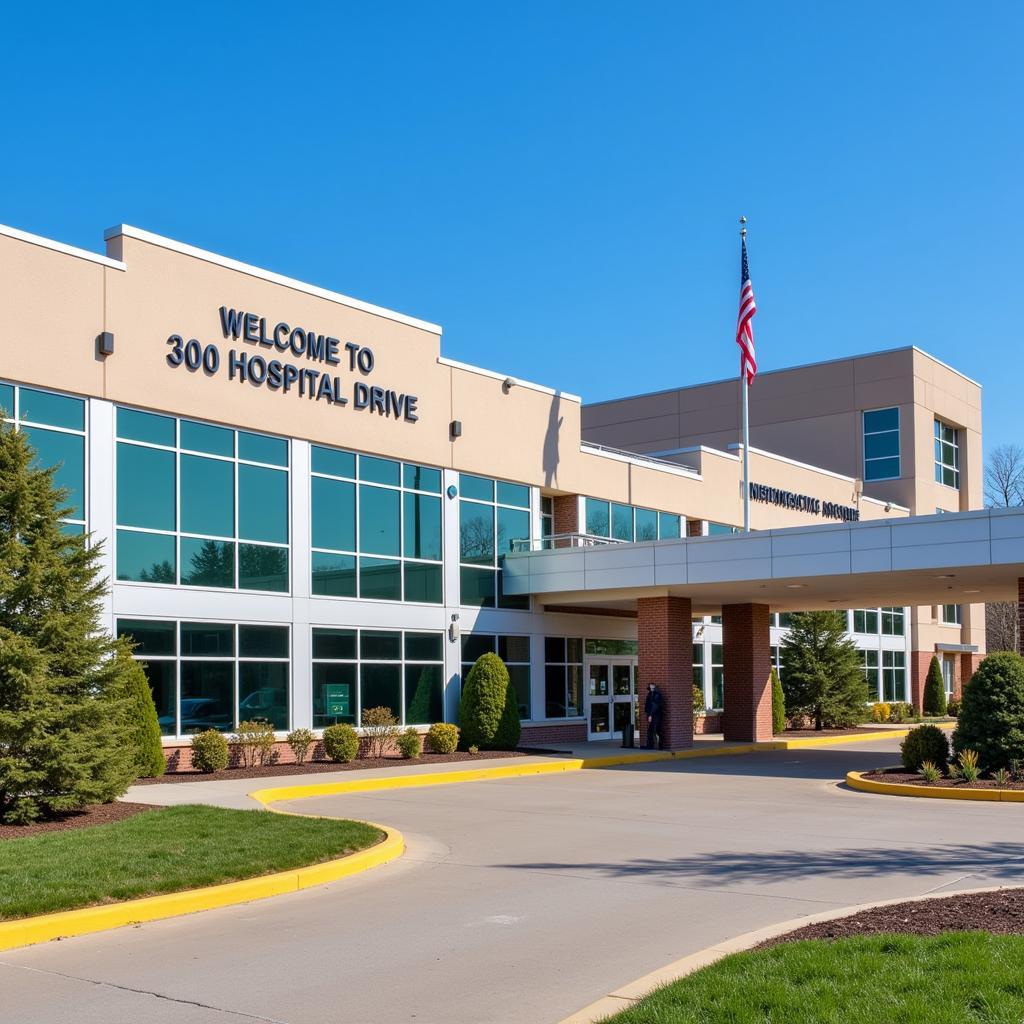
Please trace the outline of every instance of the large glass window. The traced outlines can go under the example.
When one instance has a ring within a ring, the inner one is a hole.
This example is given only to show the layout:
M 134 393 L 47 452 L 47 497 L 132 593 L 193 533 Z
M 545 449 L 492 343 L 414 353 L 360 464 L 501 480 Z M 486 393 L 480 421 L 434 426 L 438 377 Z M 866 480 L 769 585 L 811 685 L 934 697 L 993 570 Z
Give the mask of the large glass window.
M 5 423 L 24 433 L 35 452 L 34 466 L 54 469 L 54 485 L 67 491 L 62 521 L 67 532 L 83 533 L 86 527 L 85 506 L 86 498 L 85 403 L 82 399 L 26 387 L 0 383 L 0 423 Z
M 724 709 L 724 646 L 720 644 L 711 644 L 711 663 L 710 667 L 711 673 L 711 707 L 715 709 Z
M 947 486 L 959 489 L 960 483 L 959 450 L 958 435 L 957 429 L 935 418 L 934 423 L 935 480 Z
M 545 637 L 545 718 L 562 718 L 582 715 L 583 640 L 579 638 Z
M 663 539 L 676 539 L 680 537 L 682 528 L 682 519 L 680 515 L 606 501 L 588 497 L 585 501 L 585 531 L 589 536 L 608 538 L 625 542 L 642 542 Z
M 906 687 L 905 653 L 901 651 L 882 651 L 882 670 L 883 700 L 887 702 L 907 702 Z
M 134 657 L 144 664 L 163 734 L 185 736 L 211 728 L 225 732 L 233 731 L 241 721 L 265 721 L 277 731 L 287 731 L 290 723 L 290 631 L 287 625 L 244 624 L 133 619 L 117 619 L 117 632 L 135 641 Z
M 313 704 L 313 724 L 317 729 L 336 723 L 360 724 L 363 710 L 374 707 L 387 706 L 401 723 L 418 725 L 444 721 L 443 633 L 315 627 L 312 632 Z
M 941 623 L 949 625 L 961 625 L 962 621 L 961 605 L 957 604 L 947 604 L 941 606 Z
M 441 470 L 316 446 L 312 447 L 312 593 L 323 596 L 435 603 L 442 602 L 442 515 Z
M 460 475 L 459 521 L 460 541 L 460 603 L 464 605 L 518 609 L 529 609 L 528 595 L 505 595 L 501 587 L 501 569 L 505 555 L 531 539 L 530 493 L 528 486 L 464 474 Z
M 116 572 L 117 580 L 234 589 L 287 592 L 289 583 L 289 445 L 284 439 L 124 408 L 117 408 L 116 501 Z
M 524 720 L 531 718 L 530 645 L 530 636 L 519 636 L 473 633 L 462 635 L 462 679 L 465 679 L 476 660 L 484 653 L 496 653 L 506 665 L 511 681 L 516 692 L 520 718 Z
M 867 482 L 897 478 L 901 475 L 900 460 L 900 412 L 898 407 L 867 411 L 863 412 L 864 478 Z
M 877 635 L 879 631 L 879 611 L 876 609 L 857 609 L 853 611 L 853 632 L 864 634 L 872 634 Z
M 883 635 L 899 636 L 903 636 L 905 628 L 904 621 L 904 609 L 901 607 L 890 607 L 880 609 L 882 627 L 881 631 Z
M 705 708 L 708 706 L 709 700 L 705 687 L 704 662 L 704 644 L 696 641 L 693 645 L 692 663 L 693 667 L 693 679 L 694 685 L 700 692 L 704 700 Z
M 860 652 L 867 690 L 867 700 L 872 703 L 879 700 L 879 652 L 875 650 L 861 650 Z

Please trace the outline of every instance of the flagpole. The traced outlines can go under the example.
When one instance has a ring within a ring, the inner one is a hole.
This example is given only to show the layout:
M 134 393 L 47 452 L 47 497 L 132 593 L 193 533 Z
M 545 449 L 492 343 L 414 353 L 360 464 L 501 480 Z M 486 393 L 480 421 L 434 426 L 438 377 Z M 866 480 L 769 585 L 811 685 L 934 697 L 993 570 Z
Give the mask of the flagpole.
M 741 357 L 740 366 L 742 417 L 743 473 L 743 533 L 750 533 L 750 515 L 749 502 L 750 496 L 749 483 L 749 404 L 748 399 L 749 385 L 743 358 Z M 745 215 L 740 217 L 741 231 L 741 239 L 745 240 L 747 232 Z

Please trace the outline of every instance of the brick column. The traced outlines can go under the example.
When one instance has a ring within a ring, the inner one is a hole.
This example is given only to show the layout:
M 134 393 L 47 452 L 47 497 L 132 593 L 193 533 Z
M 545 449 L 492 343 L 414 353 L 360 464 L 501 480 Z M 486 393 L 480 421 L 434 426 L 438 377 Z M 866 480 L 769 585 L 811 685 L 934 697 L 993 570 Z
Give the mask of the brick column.
M 959 678 L 955 680 L 954 691 L 954 697 L 958 699 L 962 699 L 963 693 L 963 687 L 969 683 L 981 660 L 981 655 L 971 652 L 961 652 L 960 657 L 960 669 Z
M 639 648 L 638 683 L 640 715 L 638 743 L 646 744 L 646 721 L 643 712 L 644 699 L 650 682 L 657 683 L 663 694 L 665 706 L 662 745 L 670 749 L 688 748 L 693 746 L 693 678 L 692 657 L 693 653 L 691 601 L 687 598 L 669 596 L 637 599 Z
M 702 535 L 703 525 L 703 521 L 699 519 L 688 519 L 686 523 L 686 537 L 696 537 Z
M 556 535 L 579 533 L 578 499 L 577 495 L 555 495 L 552 501 L 552 531 Z M 556 547 L 568 546 L 568 541 L 555 542 Z
M 769 610 L 768 605 L 752 604 L 723 605 L 722 616 L 724 659 L 724 699 L 723 732 L 726 740 L 745 742 L 770 740 L 772 736 L 772 712 L 770 674 L 772 666 L 770 649 Z
M 918 714 L 922 714 L 925 687 L 933 653 L 925 651 L 912 651 L 910 657 L 910 701 Z

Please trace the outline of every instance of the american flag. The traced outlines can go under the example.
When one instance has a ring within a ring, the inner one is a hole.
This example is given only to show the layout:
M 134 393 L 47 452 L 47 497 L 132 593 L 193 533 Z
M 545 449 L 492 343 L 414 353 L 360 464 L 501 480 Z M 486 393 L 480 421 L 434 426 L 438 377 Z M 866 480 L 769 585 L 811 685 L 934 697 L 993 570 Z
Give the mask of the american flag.
M 754 380 L 757 370 L 752 323 L 752 319 L 756 312 L 756 304 L 749 273 L 747 252 L 744 237 L 742 243 L 741 276 L 741 285 L 736 340 L 741 350 L 740 374 L 745 375 L 748 386 Z

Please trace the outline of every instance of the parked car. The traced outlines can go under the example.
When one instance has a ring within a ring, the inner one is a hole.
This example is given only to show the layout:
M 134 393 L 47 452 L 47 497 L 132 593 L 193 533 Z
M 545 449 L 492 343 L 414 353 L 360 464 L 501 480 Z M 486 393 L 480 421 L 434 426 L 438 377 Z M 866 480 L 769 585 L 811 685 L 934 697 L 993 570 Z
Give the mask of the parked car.
M 183 698 L 181 702 L 181 715 L 180 732 L 184 734 L 211 729 L 225 731 L 233 727 L 234 723 L 231 713 L 224 710 L 221 702 L 213 698 Z M 163 731 L 174 731 L 174 715 L 159 716 L 159 723 Z

